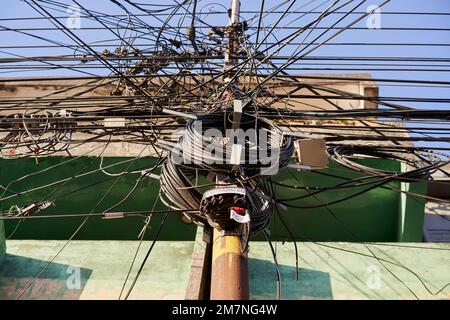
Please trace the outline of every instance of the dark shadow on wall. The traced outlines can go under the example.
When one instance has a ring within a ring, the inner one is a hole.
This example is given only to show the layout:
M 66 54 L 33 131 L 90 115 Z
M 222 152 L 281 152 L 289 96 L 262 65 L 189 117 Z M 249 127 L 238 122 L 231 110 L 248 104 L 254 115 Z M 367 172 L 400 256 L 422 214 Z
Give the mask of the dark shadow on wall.
M 437 242 L 450 243 L 450 206 L 446 205 L 439 205 L 427 210 L 433 213 L 425 213 L 424 218 L 424 223 L 423 230 L 424 238 L 425 242 Z
M 296 280 L 296 268 L 294 267 L 280 264 L 279 267 L 281 275 L 281 299 L 293 300 L 304 299 L 333 299 L 330 277 L 329 273 L 303 268 L 299 268 L 299 280 Z M 250 299 L 275 299 L 276 295 L 276 280 L 275 265 L 271 261 L 249 258 L 249 275 Z
M 92 274 L 92 270 L 70 265 L 55 263 L 51 263 L 20 299 L 61 300 L 65 299 L 74 300 L 79 299 L 88 280 Z M 49 261 L 41 260 L 16 255 L 6 254 L 5 258 L 0 267 L 0 300 L 16 299 L 41 271 Z

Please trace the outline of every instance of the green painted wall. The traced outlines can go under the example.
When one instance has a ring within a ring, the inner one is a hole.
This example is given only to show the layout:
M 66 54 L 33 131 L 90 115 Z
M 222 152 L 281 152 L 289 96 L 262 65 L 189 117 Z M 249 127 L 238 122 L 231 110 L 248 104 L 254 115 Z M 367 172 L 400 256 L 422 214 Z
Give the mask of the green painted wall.
M 408 201 L 408 213 L 406 220 L 401 218 L 403 202 L 408 196 L 402 200 L 398 192 L 385 188 L 378 187 L 349 200 L 320 208 L 308 209 L 290 209 L 282 212 L 296 240 L 333 241 L 403 241 L 399 236 L 400 222 L 407 226 L 409 237 L 404 239 L 416 239 L 420 237 L 423 220 L 423 204 L 419 201 Z M 19 192 L 60 180 L 73 175 L 98 169 L 99 159 L 91 157 L 82 157 L 48 171 L 34 175 L 10 185 L 9 192 L 4 192 L 0 208 L 4 212 L 14 205 L 22 206 L 45 199 L 56 200 L 54 206 L 38 214 L 88 213 L 92 211 L 101 212 L 121 200 L 135 184 L 138 174 L 124 176 L 117 183 L 106 198 L 95 208 L 98 202 L 116 179 L 99 172 L 56 185 L 24 194 L 14 195 L 14 191 Z M 123 219 L 103 220 L 98 217 L 91 217 L 75 239 L 124 239 L 135 240 L 143 225 L 143 217 L 132 217 Z M 27 220 L 22 222 L 12 237 L 18 239 L 67 239 L 85 218 L 63 219 L 51 219 Z M 0 184 L 5 186 L 10 182 L 23 176 L 58 164 L 69 159 L 65 157 L 49 157 L 40 159 L 37 166 L 34 159 L 0 160 Z M 159 180 L 145 178 L 129 199 L 114 210 L 138 211 L 151 209 L 157 196 Z M 274 179 L 291 185 L 327 186 L 343 183 L 343 179 L 289 169 L 283 169 Z M 195 226 L 183 224 L 177 214 L 171 214 L 164 230 L 161 235 L 161 240 L 193 240 L 195 236 Z M 323 191 L 315 197 L 308 197 L 293 203 L 304 206 L 312 206 L 327 203 L 355 193 L 370 186 Z M 274 218 L 271 224 L 272 239 L 280 241 L 291 241 L 289 234 L 278 218 Z M 400 170 L 400 164 L 395 161 L 372 159 L 357 160 L 366 165 L 387 170 Z M 348 170 L 334 163 L 322 172 L 352 179 L 365 175 Z M 309 194 L 304 190 L 296 190 L 277 187 L 277 195 L 278 199 Z M 142 158 L 133 163 L 132 170 L 151 166 L 155 160 L 150 158 Z M 147 239 L 151 239 L 154 235 L 161 219 L 161 214 L 155 214 L 152 219 L 151 229 L 147 234 Z M 9 235 L 16 227 L 17 221 L 6 221 L 6 234 Z M 127 163 L 107 170 L 112 173 L 117 173 L 126 169 Z M 126 158 L 107 158 L 103 166 L 128 159 Z M 423 194 L 426 190 L 423 185 L 418 188 L 412 183 L 410 187 Z M 400 182 L 385 185 L 400 190 Z M 165 210 L 161 204 L 157 204 L 155 210 Z M 254 240 L 262 240 L 261 236 Z
M 401 193 L 393 190 L 401 187 L 401 182 L 392 182 L 384 185 L 385 188 L 378 187 L 348 200 L 319 208 L 290 208 L 286 211 L 279 210 L 297 240 L 312 241 L 405 241 L 398 236 L 402 201 Z M 299 172 L 283 169 L 275 180 L 282 181 L 286 184 L 305 186 L 332 186 L 343 182 L 346 180 L 307 172 Z M 408 199 L 408 215 L 405 222 L 408 226 L 410 236 L 405 240 L 408 241 L 421 241 L 424 212 L 424 202 L 413 199 L 408 195 L 403 195 L 403 199 Z M 314 196 L 307 197 L 293 203 L 300 206 L 310 206 L 323 205 L 370 188 L 372 184 L 361 187 L 355 187 L 340 189 L 328 190 Z M 400 163 L 389 160 L 369 159 L 355 160 L 369 167 L 395 171 L 400 170 Z M 353 171 L 349 171 L 334 163 L 330 163 L 330 167 L 321 172 L 353 180 L 366 175 Z M 291 241 L 291 236 L 278 218 L 271 223 L 272 239 L 279 241 Z M 278 199 L 300 195 L 309 195 L 308 191 L 302 190 L 296 190 L 277 187 Z M 419 194 L 426 194 L 426 183 L 407 183 L 411 190 Z
M 380 188 L 376 188 L 357 197 L 335 204 L 318 208 L 290 209 L 285 212 L 281 211 L 297 240 L 332 241 L 354 241 L 358 240 L 373 241 L 391 241 L 395 238 L 396 230 L 398 194 L 392 191 Z M 332 186 L 346 181 L 338 178 L 323 176 L 314 173 L 304 172 L 294 175 L 290 169 L 289 172 L 283 172 L 278 180 L 283 180 L 287 184 L 309 186 Z M 363 188 L 354 187 L 350 188 L 329 190 L 316 195 L 301 199 L 293 203 L 302 206 L 312 206 L 323 205 L 356 193 Z M 323 172 L 352 179 L 364 176 L 363 174 L 348 171 L 333 163 Z M 281 222 L 277 218 L 272 225 L 272 235 L 275 240 L 290 240 L 289 235 Z M 278 187 L 279 198 L 291 196 L 295 193 L 301 195 L 307 195 L 308 191 L 287 189 Z M 368 164 L 375 167 L 389 169 L 396 169 L 397 164 L 389 161 L 375 162 Z M 371 185 L 362 187 L 368 189 Z
M 14 196 L 14 191 L 24 191 L 80 174 L 99 169 L 99 159 L 92 157 L 83 157 L 67 163 L 63 165 L 12 184 L 9 188 L 11 192 L 4 192 L 3 197 L 13 196 L 0 202 L 0 208 L 1 212 L 7 212 L 12 205 L 24 206 L 37 201 L 59 199 L 54 202 L 55 206 L 38 213 L 47 215 L 60 214 L 75 214 L 95 212 L 100 212 L 112 206 L 124 198 L 135 184 L 139 174 L 132 174 L 121 177 L 104 200 L 97 207 L 97 204 L 117 178 L 108 176 L 99 172 L 75 179 L 22 195 Z M 91 217 L 75 238 L 97 240 L 101 239 L 136 240 L 143 225 L 144 217 L 130 217 L 122 219 L 103 220 L 99 217 Z M 67 239 L 77 228 L 85 217 L 71 218 L 26 220 L 22 222 L 12 238 L 18 239 Z M 23 176 L 58 164 L 70 158 L 64 157 L 49 157 L 39 159 L 39 166 L 34 159 L 0 160 L 0 184 L 5 186 L 10 182 Z M 159 181 L 145 177 L 128 200 L 111 211 L 143 211 L 151 209 L 156 198 L 159 185 Z M 193 240 L 195 236 L 195 226 L 185 224 L 180 221 L 179 215 L 170 215 L 160 239 L 165 240 Z M 151 167 L 156 161 L 151 158 L 145 158 L 135 161 L 129 170 L 136 170 Z M 162 214 L 154 214 L 151 223 L 151 229 L 146 232 L 146 239 L 152 239 L 162 218 Z M 16 228 L 17 221 L 6 221 L 6 234 L 8 235 Z M 126 169 L 129 162 L 107 170 L 111 173 L 119 173 Z M 127 160 L 127 158 L 106 158 L 103 163 L 104 167 L 116 162 Z M 165 210 L 160 203 L 155 210 Z

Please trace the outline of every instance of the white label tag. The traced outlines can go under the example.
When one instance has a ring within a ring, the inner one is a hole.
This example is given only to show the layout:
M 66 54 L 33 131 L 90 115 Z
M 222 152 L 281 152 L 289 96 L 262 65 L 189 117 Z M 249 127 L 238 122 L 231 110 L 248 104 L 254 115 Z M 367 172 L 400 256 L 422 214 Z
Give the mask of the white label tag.
M 242 145 L 238 144 L 233 144 L 230 159 L 230 164 L 237 165 L 239 165 L 241 161 Z
M 217 187 L 214 189 L 209 190 L 204 193 L 202 199 L 205 199 L 212 196 L 223 193 L 228 194 L 232 193 L 246 196 L 246 192 L 244 188 L 241 188 L 234 185 L 230 185 L 232 186 L 222 187 Z
M 234 100 L 233 102 L 234 112 L 237 112 L 242 113 L 243 103 L 243 101 L 241 100 Z
M 241 215 L 237 213 L 232 209 L 230 211 L 230 219 L 232 219 L 239 223 L 245 223 L 250 222 L 250 217 L 247 210 L 245 211 L 245 215 Z
M 125 127 L 126 118 L 105 118 L 104 121 L 104 126 L 107 127 Z

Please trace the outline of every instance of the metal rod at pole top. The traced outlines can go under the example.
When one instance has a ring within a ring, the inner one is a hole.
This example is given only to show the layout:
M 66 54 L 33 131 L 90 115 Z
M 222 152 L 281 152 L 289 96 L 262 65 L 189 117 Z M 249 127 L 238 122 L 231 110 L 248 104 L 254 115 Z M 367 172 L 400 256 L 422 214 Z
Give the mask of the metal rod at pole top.
M 232 0 L 231 5 L 231 10 L 230 23 L 231 25 L 239 22 L 240 8 L 240 1 L 238 0 Z

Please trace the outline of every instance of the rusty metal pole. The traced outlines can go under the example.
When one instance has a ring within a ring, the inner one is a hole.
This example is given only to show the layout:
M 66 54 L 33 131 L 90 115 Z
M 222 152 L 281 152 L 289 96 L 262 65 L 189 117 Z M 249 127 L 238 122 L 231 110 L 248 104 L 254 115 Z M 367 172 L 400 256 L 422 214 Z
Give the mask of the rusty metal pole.
M 212 240 L 212 247 L 210 300 L 249 300 L 249 294 L 248 264 L 247 251 L 242 252 L 242 242 L 240 228 L 237 226 L 233 228 L 220 230 L 217 228 L 213 228 Z M 223 177 L 216 177 L 218 185 L 225 182 Z
M 212 259 L 210 300 L 249 300 L 249 295 L 248 266 L 247 252 L 241 254 L 241 239 L 238 232 L 214 229 L 213 234 Z

